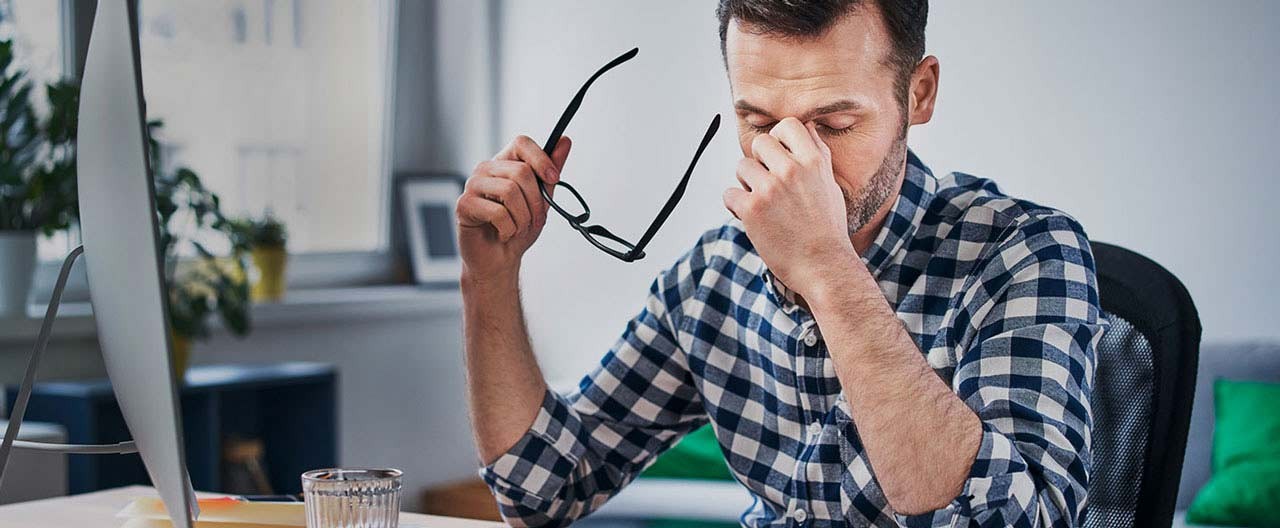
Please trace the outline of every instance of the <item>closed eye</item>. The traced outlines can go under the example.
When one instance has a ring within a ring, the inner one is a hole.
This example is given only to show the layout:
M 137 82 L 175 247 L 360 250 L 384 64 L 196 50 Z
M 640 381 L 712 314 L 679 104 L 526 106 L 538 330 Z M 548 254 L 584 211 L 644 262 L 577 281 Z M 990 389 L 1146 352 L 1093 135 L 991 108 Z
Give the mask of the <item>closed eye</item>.
M 834 128 L 820 123 L 816 125 L 817 130 L 822 134 L 835 137 L 850 133 L 854 129 L 854 125 L 841 128 Z M 764 125 L 747 124 L 754 131 L 761 134 L 768 134 L 776 125 L 776 123 L 771 123 Z
M 852 125 L 841 128 L 833 128 L 822 124 L 818 124 L 817 129 L 820 133 L 832 136 L 839 136 L 844 135 L 852 131 L 855 125 Z

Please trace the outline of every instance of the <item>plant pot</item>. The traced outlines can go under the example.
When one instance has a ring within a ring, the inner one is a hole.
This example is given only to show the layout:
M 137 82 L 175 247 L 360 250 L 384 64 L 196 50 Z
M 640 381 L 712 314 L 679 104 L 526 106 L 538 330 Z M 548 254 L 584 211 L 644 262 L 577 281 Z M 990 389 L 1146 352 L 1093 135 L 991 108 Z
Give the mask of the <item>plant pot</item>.
M 189 365 L 191 347 L 192 343 L 191 339 L 186 336 L 176 334 L 170 331 L 171 343 L 171 367 L 173 371 L 173 375 L 178 385 L 182 385 L 185 378 L 185 374 Z
M 257 275 L 251 286 L 251 299 L 255 301 L 278 301 L 283 298 L 286 288 L 285 274 L 288 256 L 284 246 L 267 246 L 263 247 L 252 247 L 251 256 Z
M 27 317 L 28 298 L 31 290 L 36 262 L 36 231 L 0 231 L 0 317 Z

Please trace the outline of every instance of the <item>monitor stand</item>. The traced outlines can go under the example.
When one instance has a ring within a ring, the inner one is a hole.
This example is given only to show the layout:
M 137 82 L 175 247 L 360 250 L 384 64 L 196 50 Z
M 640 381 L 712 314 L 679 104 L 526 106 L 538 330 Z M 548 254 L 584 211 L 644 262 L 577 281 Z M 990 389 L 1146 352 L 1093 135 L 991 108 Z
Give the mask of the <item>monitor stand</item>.
M 137 448 L 133 441 L 110 444 L 66 444 L 22 441 L 16 440 L 32 392 L 39 363 L 47 344 L 69 273 L 75 261 L 83 252 L 83 245 L 75 249 L 65 258 L 60 271 L 39 333 L 32 352 L 12 410 L 9 417 L 8 427 L 0 444 L 0 486 L 3 486 L 4 471 L 12 449 L 19 449 L 72 454 L 124 454 L 137 452 Z

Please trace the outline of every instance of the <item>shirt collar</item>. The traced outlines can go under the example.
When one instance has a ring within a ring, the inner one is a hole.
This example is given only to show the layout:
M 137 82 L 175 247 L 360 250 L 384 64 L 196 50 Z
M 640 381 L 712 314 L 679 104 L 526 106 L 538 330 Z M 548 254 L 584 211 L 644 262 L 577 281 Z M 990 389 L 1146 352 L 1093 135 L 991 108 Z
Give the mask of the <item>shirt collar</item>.
M 938 183 L 931 170 L 908 148 L 904 180 L 895 203 L 872 245 L 862 254 L 862 258 L 874 276 L 878 277 L 888 263 L 892 261 L 891 257 L 899 251 L 910 241 L 921 222 L 937 190 Z
M 937 190 L 938 183 L 932 171 L 908 148 L 905 174 L 902 185 L 892 208 L 872 245 L 860 256 L 874 277 L 878 277 L 886 266 L 892 261 L 891 257 L 902 249 L 911 239 L 929 207 L 931 201 Z M 795 293 L 774 277 L 771 272 L 765 270 L 764 279 L 772 294 L 782 306 L 784 313 L 790 314 L 798 308 Z

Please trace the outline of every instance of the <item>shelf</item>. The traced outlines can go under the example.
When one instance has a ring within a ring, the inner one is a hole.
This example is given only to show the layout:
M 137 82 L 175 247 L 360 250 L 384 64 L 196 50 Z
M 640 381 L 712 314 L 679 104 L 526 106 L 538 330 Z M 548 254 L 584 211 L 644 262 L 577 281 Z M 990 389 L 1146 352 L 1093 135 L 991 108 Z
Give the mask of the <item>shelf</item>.
M 335 322 L 439 316 L 459 313 L 462 306 L 460 292 L 456 289 L 433 289 L 412 285 L 388 285 L 339 288 L 307 289 L 288 292 L 281 302 L 254 303 L 251 323 L 257 328 L 265 328 L 302 323 Z M 53 340 L 95 337 L 96 333 L 91 306 L 88 302 L 62 303 L 53 330 Z M 33 341 L 39 332 L 45 306 L 31 305 L 28 317 L 0 319 L 0 343 L 20 343 Z M 214 320 L 215 331 L 221 331 L 215 315 Z

